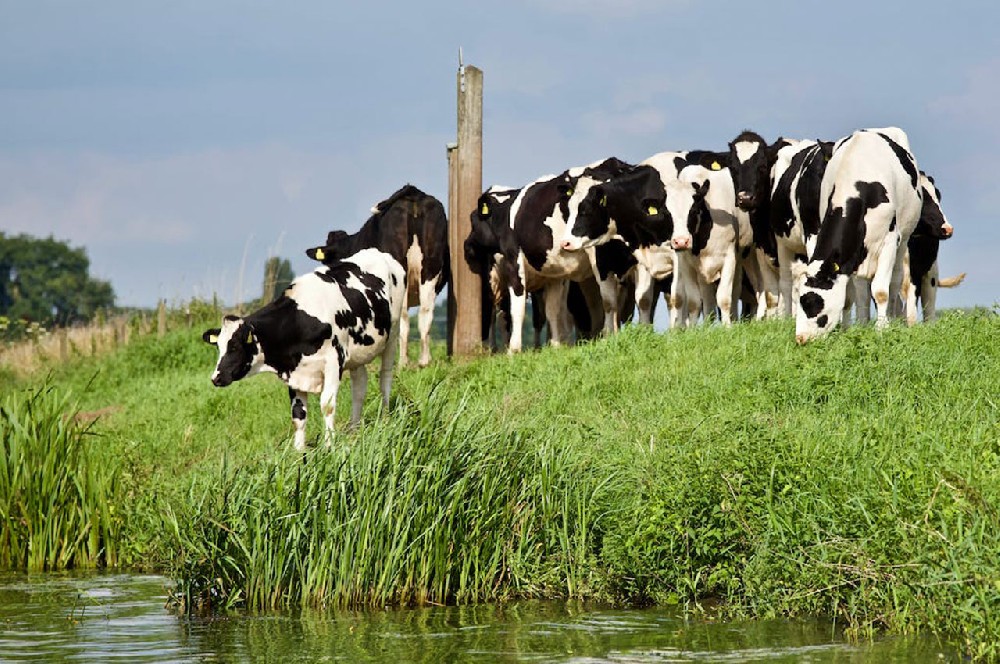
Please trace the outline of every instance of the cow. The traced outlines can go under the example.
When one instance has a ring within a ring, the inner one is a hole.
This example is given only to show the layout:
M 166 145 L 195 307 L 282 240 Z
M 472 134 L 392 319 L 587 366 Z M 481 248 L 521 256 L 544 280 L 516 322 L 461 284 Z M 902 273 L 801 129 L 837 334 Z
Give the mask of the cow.
M 219 357 L 211 379 L 214 386 L 223 387 L 257 373 L 273 372 L 288 386 L 296 451 L 306 449 L 305 430 L 308 393 L 319 393 L 328 446 L 332 443 L 337 392 L 344 371 L 350 371 L 352 396 L 351 425 L 359 423 L 368 380 L 367 363 L 381 356 L 380 381 L 383 407 L 387 407 L 392 380 L 401 313 L 405 302 L 405 270 L 393 256 L 374 249 L 364 249 L 352 256 L 323 265 L 299 277 L 275 300 L 245 317 L 226 315 L 221 326 L 204 332 L 203 340 L 219 349 Z
M 820 185 L 834 146 L 832 142 L 804 140 L 781 147 L 772 166 L 769 179 L 771 183 L 769 213 L 769 224 L 776 240 L 779 271 L 780 311 L 787 317 L 792 317 L 794 297 L 793 291 L 794 275 L 804 273 L 806 261 L 806 242 L 819 232 Z
M 622 269 L 632 269 L 614 263 L 621 252 L 612 248 L 585 252 L 564 252 L 556 240 L 562 235 L 569 212 L 568 202 L 576 182 L 581 176 L 592 176 L 605 179 L 630 167 L 615 157 L 583 167 L 572 168 L 558 175 L 548 175 L 536 180 L 521 190 L 510 209 L 510 225 L 514 242 L 504 247 L 503 260 L 511 297 L 512 331 L 509 352 L 519 352 L 522 346 L 521 327 L 524 317 L 526 293 L 544 288 L 546 315 L 550 328 L 550 341 L 555 346 L 569 341 L 569 318 L 562 303 L 566 300 L 567 281 L 583 281 L 595 275 L 600 286 L 605 332 L 613 330 L 618 322 L 618 298 Z
M 780 259 L 775 233 L 771 221 L 771 174 L 780 150 L 798 142 L 780 138 L 769 146 L 761 135 L 749 130 L 743 130 L 729 145 L 729 165 L 733 177 L 738 207 L 748 213 L 753 234 L 754 256 L 744 264 L 754 278 L 750 282 L 756 282 L 757 319 L 768 315 L 777 315 L 779 311 Z
M 656 168 L 647 164 L 640 164 L 605 181 L 601 181 L 585 176 L 578 180 L 568 206 L 570 213 L 561 242 L 562 249 L 567 252 L 605 246 L 620 237 L 632 251 L 636 261 L 635 271 L 636 293 L 640 323 L 651 323 L 655 296 L 664 289 L 666 280 L 673 280 L 674 264 L 674 251 L 670 245 L 671 229 L 668 218 L 664 217 L 664 178 Z M 670 169 L 674 166 L 672 159 L 664 159 Z
M 906 319 L 912 326 L 916 321 L 916 307 L 918 298 L 922 306 L 924 322 L 935 318 L 936 291 L 939 286 L 952 287 L 961 283 L 964 273 L 953 279 L 939 280 L 937 258 L 940 241 L 951 238 L 954 230 L 944 214 L 940 204 L 942 194 L 932 178 L 921 171 L 920 180 L 922 203 L 920 218 L 907 244 L 907 254 L 902 292 L 905 303 Z
M 799 293 L 796 315 L 796 340 L 799 345 L 826 334 L 834 328 L 849 304 L 847 289 L 851 278 L 870 279 L 877 312 L 877 327 L 887 326 L 890 307 L 900 291 L 904 248 L 920 217 L 922 201 L 917 163 L 909 148 L 909 141 L 904 131 L 895 127 L 859 130 L 836 143 L 821 184 L 820 197 L 821 223 L 818 234 L 807 242 L 808 261 Z
M 308 249 L 306 255 L 321 262 L 336 261 L 366 248 L 375 248 L 390 254 L 407 270 L 407 304 L 401 315 L 399 364 L 404 367 L 408 361 L 409 318 L 407 307 L 419 305 L 418 324 L 421 346 L 418 363 L 422 368 L 430 363 L 430 330 L 432 325 L 435 299 L 450 279 L 450 265 L 447 218 L 441 202 L 412 185 L 407 184 L 373 207 L 369 218 L 355 234 L 337 230 L 329 232 L 325 245 Z

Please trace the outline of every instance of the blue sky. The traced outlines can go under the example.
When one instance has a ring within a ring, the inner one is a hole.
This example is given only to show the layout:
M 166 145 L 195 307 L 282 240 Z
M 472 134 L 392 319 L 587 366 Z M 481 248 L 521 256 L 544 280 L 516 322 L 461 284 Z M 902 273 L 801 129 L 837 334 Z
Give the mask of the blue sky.
M 941 247 L 941 274 L 970 273 L 964 285 L 939 295 L 939 306 L 992 305 L 1000 299 L 997 157 L 1000 152 L 1000 5 L 990 2 L 842 1 L 548 0 L 341 3 L 326 1 L 180 0 L 0 1 L 0 231 L 56 237 L 87 248 L 95 275 L 111 280 L 121 304 L 153 305 L 159 297 L 174 303 L 217 293 L 225 302 L 258 294 L 264 259 L 271 254 L 291 258 L 297 273 L 311 268 L 302 252 L 335 228 L 354 230 L 367 218 L 370 206 L 408 182 L 446 200 L 445 146 L 455 135 L 455 77 L 458 47 L 463 46 L 466 62 L 484 69 L 484 184 L 520 185 L 547 173 L 613 155 L 635 162 L 661 150 L 720 148 L 747 126 L 766 136 L 835 139 L 863 126 L 898 125 L 907 131 L 919 165 L 937 179 L 955 236 Z

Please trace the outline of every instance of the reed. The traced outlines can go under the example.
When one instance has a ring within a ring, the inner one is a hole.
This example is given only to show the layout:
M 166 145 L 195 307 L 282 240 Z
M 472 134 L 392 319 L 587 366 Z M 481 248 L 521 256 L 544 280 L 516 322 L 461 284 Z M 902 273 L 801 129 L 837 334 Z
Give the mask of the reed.
M 88 425 L 75 418 L 77 411 L 69 396 L 48 387 L 32 391 L 19 391 L 8 395 L 0 405 L 0 538 L 0 567 L 38 571 L 116 564 L 121 512 L 116 515 L 117 474 L 93 450 L 93 436 Z

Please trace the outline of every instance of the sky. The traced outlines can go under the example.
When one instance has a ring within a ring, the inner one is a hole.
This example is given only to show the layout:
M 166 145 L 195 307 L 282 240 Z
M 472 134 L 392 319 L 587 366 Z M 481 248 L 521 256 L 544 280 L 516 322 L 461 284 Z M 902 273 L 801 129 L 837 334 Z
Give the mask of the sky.
M 87 249 L 93 275 L 111 281 L 120 305 L 180 304 L 195 297 L 233 302 L 259 296 L 264 261 L 271 255 L 290 259 L 297 274 L 312 269 L 304 249 L 322 242 L 330 229 L 356 230 L 367 218 L 372 205 L 408 182 L 447 202 L 446 144 L 455 140 L 457 53 L 484 71 L 484 186 L 525 184 L 542 175 L 613 156 L 635 163 L 661 150 L 720 149 L 746 127 L 772 141 L 778 137 L 837 139 L 860 127 L 902 126 L 920 166 L 937 180 L 955 236 L 941 246 L 941 276 L 969 272 L 962 287 L 939 292 L 938 307 L 993 305 L 1000 300 L 1000 195 L 994 162 L 1000 150 L 1000 3 L 903 1 L 565 0 L 336 2 L 328 0 L 0 0 L 0 232 L 58 238 Z

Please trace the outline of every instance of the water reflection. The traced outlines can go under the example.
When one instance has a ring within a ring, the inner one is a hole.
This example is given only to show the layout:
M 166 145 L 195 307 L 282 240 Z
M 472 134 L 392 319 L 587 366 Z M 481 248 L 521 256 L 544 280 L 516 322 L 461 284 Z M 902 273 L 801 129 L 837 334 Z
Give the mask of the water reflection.
M 665 610 L 619 610 L 560 602 L 521 602 L 517 604 L 374 611 L 309 611 L 277 614 L 179 618 L 165 610 L 166 580 L 161 577 L 132 575 L 11 575 L 0 577 L 0 661 L 167 661 L 186 662 L 263 660 L 325 662 L 559 662 L 582 663 L 745 662 L 926 662 L 959 661 L 956 653 L 930 638 L 891 638 L 858 645 L 847 644 L 838 630 L 818 621 L 762 621 L 750 623 L 689 622 Z

